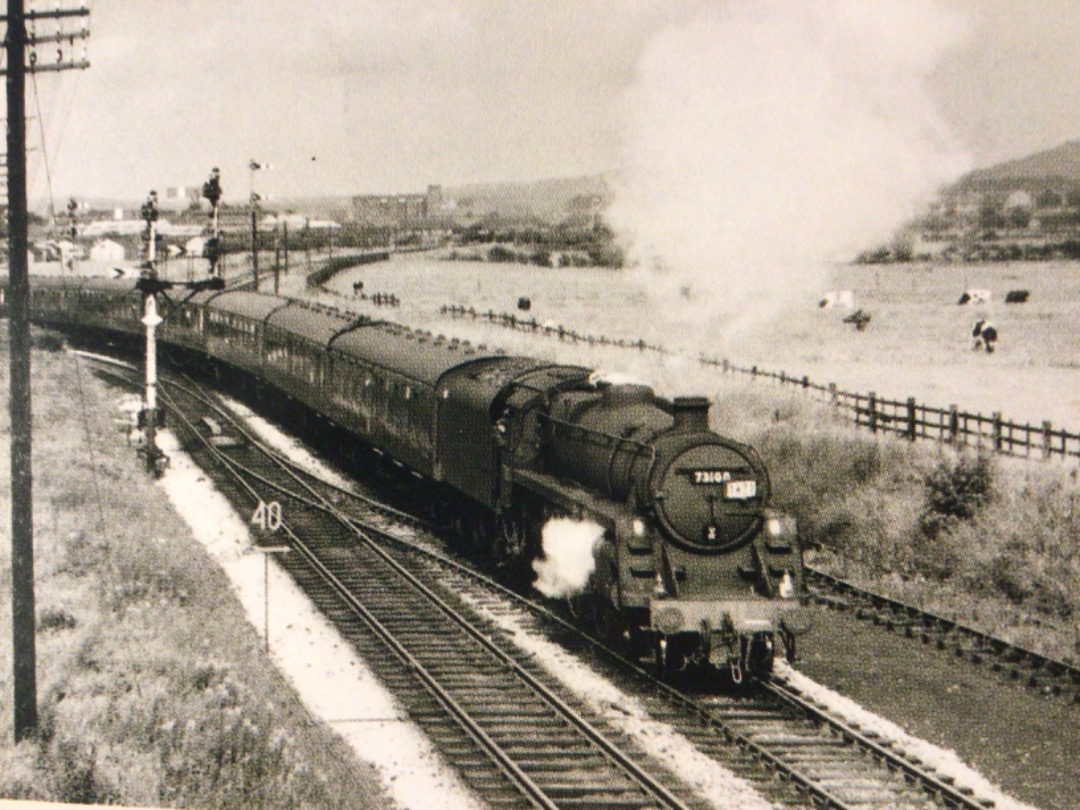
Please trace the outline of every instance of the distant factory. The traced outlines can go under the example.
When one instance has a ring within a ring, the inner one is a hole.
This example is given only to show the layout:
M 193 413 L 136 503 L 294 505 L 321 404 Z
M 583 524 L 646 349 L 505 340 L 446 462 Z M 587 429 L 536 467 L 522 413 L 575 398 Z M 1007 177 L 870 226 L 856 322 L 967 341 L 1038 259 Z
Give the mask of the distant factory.
M 378 227 L 396 227 L 405 228 L 429 225 L 435 220 L 444 217 L 447 212 L 447 205 L 440 185 L 429 185 L 426 192 L 422 194 L 390 194 L 360 195 L 352 197 L 352 213 L 354 222 L 364 225 Z

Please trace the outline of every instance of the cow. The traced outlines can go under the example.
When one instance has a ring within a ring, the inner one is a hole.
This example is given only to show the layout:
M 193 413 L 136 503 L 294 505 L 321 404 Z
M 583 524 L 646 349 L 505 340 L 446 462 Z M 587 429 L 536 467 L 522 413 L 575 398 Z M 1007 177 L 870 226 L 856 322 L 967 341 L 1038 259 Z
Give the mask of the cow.
M 818 304 L 819 308 L 830 308 L 837 307 L 852 308 L 854 305 L 854 294 L 852 290 L 835 290 L 825 292 Z
M 972 304 L 973 305 L 990 303 L 992 296 L 991 290 L 987 289 L 967 289 L 962 294 L 957 302 L 958 305 Z
M 1019 289 L 1017 290 L 1010 290 L 1007 294 L 1005 300 L 1005 304 L 1022 303 L 1027 303 L 1030 294 L 1029 290 L 1023 289 Z
M 987 353 L 992 353 L 994 350 L 994 345 L 998 338 L 998 334 L 996 329 L 991 322 L 985 319 L 980 319 L 975 322 L 972 332 L 972 336 L 974 340 L 973 350 L 977 351 L 981 348 L 985 348 Z

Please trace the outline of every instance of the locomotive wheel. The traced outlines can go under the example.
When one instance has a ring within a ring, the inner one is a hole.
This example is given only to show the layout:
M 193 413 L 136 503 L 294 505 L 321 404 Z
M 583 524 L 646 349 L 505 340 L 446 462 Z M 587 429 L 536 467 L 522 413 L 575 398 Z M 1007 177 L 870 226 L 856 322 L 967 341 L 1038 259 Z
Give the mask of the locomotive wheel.
M 499 541 L 496 550 L 497 557 L 504 562 L 519 559 L 524 555 L 527 545 L 527 531 L 521 518 L 513 512 L 499 514 Z
M 675 642 L 671 639 L 667 639 L 666 649 L 659 639 L 653 644 L 653 658 L 655 677 L 659 680 L 666 682 L 671 681 L 677 673 L 683 669 L 685 660 L 684 651 L 679 643 Z
M 747 669 L 755 677 L 761 680 L 768 680 L 772 672 L 774 656 L 773 638 L 765 634 L 758 634 L 751 640 L 747 658 Z
M 596 594 L 593 598 L 592 620 L 597 637 L 609 647 L 620 655 L 625 657 L 629 654 L 631 646 L 626 635 L 627 625 L 619 611 L 617 583 L 613 582 L 609 587 L 607 595 Z

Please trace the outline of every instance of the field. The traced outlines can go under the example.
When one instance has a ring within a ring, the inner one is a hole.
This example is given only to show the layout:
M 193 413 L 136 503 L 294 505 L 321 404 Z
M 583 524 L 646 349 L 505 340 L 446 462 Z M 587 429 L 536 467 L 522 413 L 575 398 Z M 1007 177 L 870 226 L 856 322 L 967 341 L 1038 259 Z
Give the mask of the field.
M 743 318 L 738 304 L 718 289 L 714 300 L 699 295 L 691 301 L 658 293 L 664 280 L 639 273 L 582 269 L 552 270 L 526 266 L 440 261 L 403 255 L 388 263 L 369 266 L 331 281 L 330 287 L 351 298 L 353 280 L 363 279 L 366 292 L 395 293 L 404 304 L 390 315 L 455 335 L 466 331 L 463 322 L 440 321 L 435 311 L 445 303 L 513 313 L 520 295 L 532 299 L 531 316 L 584 332 L 655 342 L 695 357 L 702 353 L 839 385 L 843 389 L 902 399 L 912 396 L 927 404 L 989 414 L 996 411 L 1015 421 L 1052 421 L 1055 426 L 1080 431 L 1080 263 L 909 266 L 838 266 L 821 287 L 801 289 L 785 307 Z M 823 289 L 853 289 L 857 306 L 873 316 L 863 333 L 841 321 L 851 310 L 818 308 Z M 975 318 L 989 315 L 1002 336 L 994 355 L 973 352 L 970 331 Z M 712 390 L 717 375 L 681 368 L 682 389 Z M 992 289 L 992 304 L 974 307 L 955 304 L 967 287 Z M 1028 304 L 1004 305 L 1005 293 L 1011 289 L 1030 289 Z M 477 333 L 490 342 L 512 349 L 513 339 L 501 330 Z

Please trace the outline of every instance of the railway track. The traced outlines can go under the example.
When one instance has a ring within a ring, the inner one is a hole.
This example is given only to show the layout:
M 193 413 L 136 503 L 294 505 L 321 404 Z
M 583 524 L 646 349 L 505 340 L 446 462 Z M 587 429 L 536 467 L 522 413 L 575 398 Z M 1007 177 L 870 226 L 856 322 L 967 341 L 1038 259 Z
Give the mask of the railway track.
M 504 634 L 485 616 L 450 595 L 472 593 L 474 602 L 520 612 L 530 621 L 583 641 L 581 632 L 547 610 L 439 554 L 391 554 L 382 544 L 403 542 L 365 524 L 382 507 L 296 469 L 260 443 L 219 407 L 214 416 L 229 425 L 207 437 L 197 424 L 203 417 L 183 418 L 200 462 L 221 467 L 216 482 L 236 504 L 248 508 L 275 502 L 291 549 L 283 563 L 397 695 L 464 779 L 487 801 L 497 806 L 680 807 L 696 805 L 684 785 L 650 776 L 660 768 L 639 753 L 626 753 L 573 699 L 548 686 L 544 672 L 512 645 L 495 641 Z M 881 808 L 992 807 L 994 802 L 977 798 L 891 748 L 888 742 L 848 726 L 782 683 L 766 684 L 751 694 L 691 696 L 658 681 L 590 639 L 587 643 L 635 699 L 692 743 L 700 753 L 734 771 L 775 802 L 790 807 Z M 208 398 L 168 386 L 169 407 L 179 411 L 181 396 L 197 396 L 202 408 L 212 407 Z
M 189 450 L 237 507 L 266 510 L 276 543 L 284 542 L 292 551 L 282 561 L 286 569 L 393 690 L 412 718 L 424 729 L 447 760 L 486 803 L 497 807 L 590 808 L 697 808 L 688 789 L 637 752 L 628 750 L 522 655 L 430 578 L 410 568 L 406 555 L 386 548 L 380 532 L 335 505 L 333 496 L 253 440 L 229 430 L 202 437 L 198 422 L 204 417 L 192 418 L 174 385 L 163 397 L 190 437 L 199 437 Z
M 932 766 L 898 749 L 873 731 L 865 731 L 851 725 L 780 679 L 745 692 L 704 692 L 691 682 L 688 689 L 665 683 L 590 637 L 588 643 L 599 657 L 595 664 L 648 710 L 649 715 L 666 721 L 705 755 L 732 770 L 777 803 L 820 808 L 878 808 L 882 810 L 901 810 L 905 808 L 993 808 L 994 802 L 954 783 L 951 777 L 936 773 Z M 567 624 L 544 607 L 509 592 L 491 609 L 528 611 L 527 625 L 539 631 L 544 625 L 555 626 L 564 643 L 580 647 L 581 630 Z M 467 570 L 454 573 L 462 579 L 453 586 L 462 591 L 480 575 Z M 486 583 L 494 592 L 503 590 L 496 584 Z
M 1080 704 L 1080 668 L 1045 656 L 950 619 L 888 597 L 878 594 L 806 565 L 804 570 L 810 593 L 815 602 L 834 610 L 848 612 L 860 619 L 950 653 L 957 658 L 1002 674 L 1005 679 L 1046 694 L 1063 696 Z

